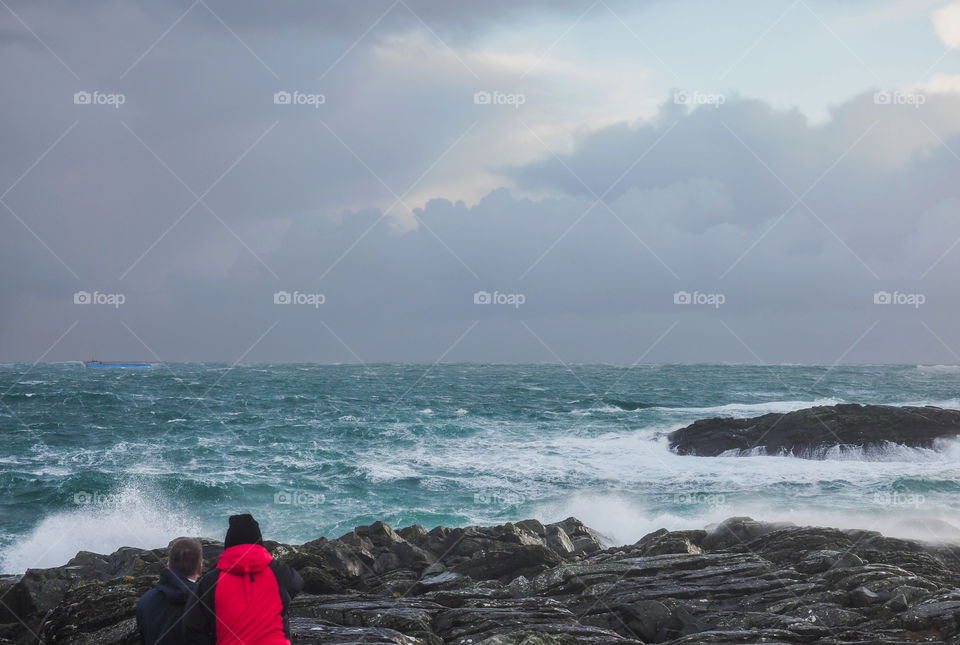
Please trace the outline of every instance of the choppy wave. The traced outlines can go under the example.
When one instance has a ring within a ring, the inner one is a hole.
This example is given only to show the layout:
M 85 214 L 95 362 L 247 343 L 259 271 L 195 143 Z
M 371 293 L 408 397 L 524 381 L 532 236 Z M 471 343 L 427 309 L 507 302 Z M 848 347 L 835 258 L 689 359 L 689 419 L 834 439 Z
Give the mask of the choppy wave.
M 199 532 L 218 538 L 227 514 L 252 511 L 272 538 L 293 543 L 336 534 L 381 518 L 395 524 L 453 525 L 498 523 L 533 516 L 551 522 L 574 514 L 620 543 L 631 542 L 657 528 L 699 528 L 732 515 L 883 530 L 904 536 L 921 525 L 938 526 L 960 516 L 960 447 L 950 441 L 926 450 L 893 445 L 867 450 L 840 448 L 806 459 L 789 456 L 691 458 L 670 453 L 664 433 L 699 419 L 720 416 L 746 417 L 844 402 L 960 407 L 960 372 L 949 366 L 917 370 L 914 366 L 780 367 L 772 380 L 768 368 L 745 366 L 575 366 L 576 379 L 562 366 L 438 365 L 421 381 L 427 366 L 239 366 L 170 364 L 155 372 L 89 374 L 75 365 L 4 366 L 0 371 L 0 390 L 19 395 L 0 407 L 0 518 L 0 572 L 64 563 L 79 550 L 110 551 L 121 545 L 160 546 L 178 534 Z M 325 501 L 315 508 L 276 505 L 274 495 L 281 492 L 303 492 Z M 67 500 L 76 491 L 117 493 L 99 505 L 74 505 Z

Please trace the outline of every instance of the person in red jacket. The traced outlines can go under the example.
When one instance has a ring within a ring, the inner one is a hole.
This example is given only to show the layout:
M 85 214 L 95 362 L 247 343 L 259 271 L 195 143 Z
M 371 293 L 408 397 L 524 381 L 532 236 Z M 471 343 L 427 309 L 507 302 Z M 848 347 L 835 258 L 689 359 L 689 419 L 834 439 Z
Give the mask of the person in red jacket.
M 186 645 L 290 645 L 290 630 L 287 612 L 290 601 L 303 588 L 303 581 L 295 571 L 285 564 L 276 561 L 262 544 L 262 537 L 258 523 L 250 514 L 231 516 L 224 544 L 225 549 L 215 569 L 202 577 L 186 609 L 184 630 Z

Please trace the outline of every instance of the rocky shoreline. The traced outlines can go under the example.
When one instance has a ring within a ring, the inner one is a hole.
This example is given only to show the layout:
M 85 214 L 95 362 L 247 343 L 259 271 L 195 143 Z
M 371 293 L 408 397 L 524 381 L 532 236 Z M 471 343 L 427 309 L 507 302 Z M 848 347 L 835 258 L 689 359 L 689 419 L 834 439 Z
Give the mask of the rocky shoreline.
M 306 582 L 305 593 L 296 599 L 292 608 L 294 643 L 534 645 L 644 643 L 785 643 L 852 644 L 960 643 L 960 548 L 889 538 L 875 532 L 761 523 L 739 516 L 707 530 L 657 531 L 631 545 L 605 548 L 599 535 L 574 518 L 546 526 L 533 519 L 494 527 L 443 528 L 407 527 L 395 531 L 380 521 L 333 540 L 319 539 L 297 546 L 268 542 L 272 553 L 298 570 Z M 64 566 L 0 578 L 0 643 L 85 643 L 102 645 L 133 643 L 135 599 L 155 582 L 167 551 L 125 547 L 108 556 L 82 552 Z M 205 564 L 211 568 L 222 548 L 218 542 L 204 540 Z

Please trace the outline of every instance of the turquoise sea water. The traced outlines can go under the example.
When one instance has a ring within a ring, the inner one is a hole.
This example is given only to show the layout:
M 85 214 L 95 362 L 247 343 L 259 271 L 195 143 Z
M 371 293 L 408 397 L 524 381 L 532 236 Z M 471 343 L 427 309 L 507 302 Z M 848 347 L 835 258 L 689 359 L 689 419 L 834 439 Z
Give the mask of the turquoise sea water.
M 618 543 L 633 541 L 655 528 L 700 527 L 732 515 L 874 529 L 910 537 L 955 537 L 952 526 L 960 527 L 960 449 L 948 444 L 931 451 L 893 447 L 876 455 L 841 451 L 817 461 L 783 457 L 680 457 L 668 451 L 663 434 L 697 419 L 714 416 L 747 416 L 840 402 L 936 405 L 960 409 L 960 368 L 951 366 L 718 366 L 486 365 L 269 365 L 161 364 L 145 370 L 92 370 L 76 364 L 0 365 L 0 571 L 14 573 L 29 567 L 61 565 L 81 549 L 109 552 L 122 545 L 159 546 L 181 533 L 221 537 L 229 513 L 252 511 L 268 538 L 292 542 L 339 534 L 380 518 L 393 525 L 467 525 L 535 517 L 552 521 L 574 514 Z

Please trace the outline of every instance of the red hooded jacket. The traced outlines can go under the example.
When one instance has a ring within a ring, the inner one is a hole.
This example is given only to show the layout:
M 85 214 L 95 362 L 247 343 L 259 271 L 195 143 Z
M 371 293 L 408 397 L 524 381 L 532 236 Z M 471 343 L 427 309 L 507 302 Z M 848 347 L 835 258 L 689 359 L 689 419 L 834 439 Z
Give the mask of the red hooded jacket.
M 289 602 L 302 587 L 302 579 L 285 564 L 277 562 L 261 544 L 242 544 L 226 549 L 219 559 L 216 570 L 204 576 L 200 581 L 196 592 L 198 600 L 187 607 L 185 626 L 186 642 L 190 645 L 290 645 L 290 631 L 286 615 Z

